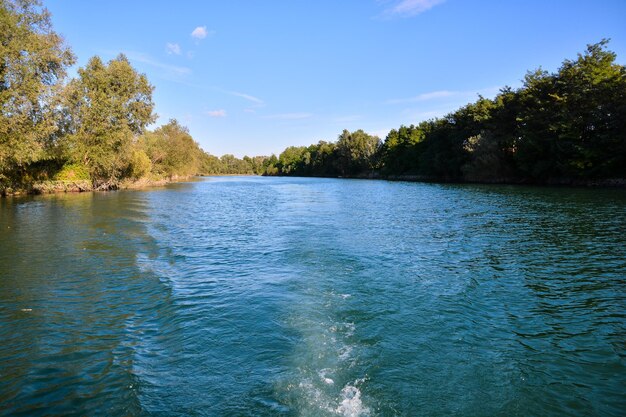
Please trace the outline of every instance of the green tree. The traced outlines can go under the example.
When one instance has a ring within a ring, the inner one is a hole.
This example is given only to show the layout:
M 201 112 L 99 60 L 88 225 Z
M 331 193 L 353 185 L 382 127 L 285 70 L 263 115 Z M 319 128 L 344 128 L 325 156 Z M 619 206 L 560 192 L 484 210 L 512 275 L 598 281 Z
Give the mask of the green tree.
M 380 139 L 376 136 L 370 135 L 359 129 L 353 133 L 345 130 L 340 134 L 336 145 L 338 154 L 337 168 L 341 175 L 355 175 L 375 168 L 377 164 L 375 158 L 381 145 Z
M 208 157 L 194 140 L 185 126 L 180 125 L 176 119 L 171 119 L 167 124 L 158 128 L 153 132 L 148 132 L 140 138 L 139 144 L 149 159 L 154 173 L 160 176 L 172 177 L 179 176 L 189 176 L 199 174 L 206 165 Z
M 556 137 L 561 155 L 559 163 L 559 174 L 564 177 L 594 178 L 612 176 L 624 176 L 626 172 L 626 67 L 615 63 L 616 54 L 606 49 L 609 40 L 602 41 L 588 46 L 584 54 L 578 54 L 577 60 L 565 60 L 557 73 L 554 99 L 557 104 L 561 121 L 556 128 Z
M 279 175 L 278 163 L 278 159 L 275 154 L 273 154 L 263 162 L 263 175 L 271 175 L 269 176 Z
M 516 159 L 522 172 L 533 179 L 560 178 L 597 178 L 626 175 L 626 67 L 615 63 L 616 55 L 606 49 L 607 39 L 595 44 L 588 45 L 586 51 L 575 60 L 565 60 L 556 74 L 539 70 L 528 73 L 519 92 L 520 99 L 519 124 Z
M 283 175 L 304 175 L 305 168 L 310 162 L 310 154 L 307 148 L 303 146 L 298 147 L 294 146 L 289 146 L 279 155 L 278 162 L 279 169 Z
M 66 74 L 66 68 L 73 63 L 75 58 L 60 36 L 52 28 L 49 12 L 36 0 L 0 0 L 0 183 L 3 176 L 15 171 L 22 172 L 28 164 L 50 157 L 50 150 L 57 135 L 57 93 Z
M 315 144 L 308 147 L 308 151 L 310 155 L 310 163 L 308 169 L 309 175 L 324 177 L 331 177 L 337 175 L 337 169 L 336 165 L 337 155 L 337 146 L 333 143 L 323 141 L 319 141 L 318 144 Z
M 253 169 L 252 165 L 248 160 L 240 159 L 231 154 L 224 154 L 220 159 L 222 166 L 222 174 L 243 174 L 247 175 L 249 174 L 253 174 Z
M 66 154 L 73 161 L 80 162 L 89 167 L 97 186 L 109 186 L 121 178 L 128 169 L 131 146 L 136 138 L 145 131 L 146 126 L 154 120 L 152 96 L 153 87 L 149 83 L 145 75 L 137 73 L 124 55 L 120 55 L 105 65 L 99 57 L 91 58 L 85 68 L 78 69 L 78 77 L 69 83 L 64 93 L 66 106 L 64 128 L 66 136 L 64 140 Z
M 264 172 L 264 163 L 267 158 L 266 156 L 257 156 L 251 157 L 245 156 L 244 155 L 243 160 L 246 164 L 250 166 L 251 169 L 253 174 L 260 175 Z
M 424 140 L 425 134 L 424 130 L 411 124 L 409 127 L 402 126 L 398 129 L 392 129 L 387 136 L 380 150 L 380 156 L 383 172 L 387 174 L 395 174 L 395 175 L 418 172 L 418 156 L 419 148 L 417 145 Z

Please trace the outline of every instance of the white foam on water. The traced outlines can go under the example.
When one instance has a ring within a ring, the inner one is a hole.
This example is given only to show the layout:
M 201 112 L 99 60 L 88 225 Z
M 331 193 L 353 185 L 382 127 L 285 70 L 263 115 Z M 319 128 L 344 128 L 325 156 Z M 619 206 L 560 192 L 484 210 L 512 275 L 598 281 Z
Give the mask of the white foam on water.
M 363 379 L 358 379 L 352 384 L 347 384 L 341 391 L 338 397 L 329 394 L 326 389 L 321 389 L 314 384 L 311 380 L 304 380 L 299 383 L 299 387 L 306 396 L 308 404 L 318 410 L 332 415 L 336 415 L 346 417 L 367 417 L 371 415 L 370 409 L 364 405 L 361 397 L 362 393 L 357 386 Z
M 350 358 L 353 348 L 352 346 L 348 345 L 343 347 L 339 350 L 339 354 L 338 359 L 342 361 L 344 361 Z
M 316 387 L 311 381 L 306 380 L 299 383 L 299 387 L 306 394 L 308 403 L 317 409 L 326 411 L 330 413 L 335 413 L 330 400 L 324 392 Z
M 318 374 L 320 378 L 324 383 L 328 385 L 332 385 L 334 384 L 334 380 L 333 379 L 328 377 L 328 373 L 331 373 L 332 371 L 328 369 L 323 369 L 319 371 Z
M 302 334 L 302 343 L 294 351 L 294 361 L 295 379 L 287 388 L 294 401 L 295 408 L 299 410 L 301 415 L 314 415 L 356 417 L 366 417 L 371 415 L 371 411 L 366 405 L 370 400 L 359 390 L 364 379 L 354 379 L 355 366 L 358 362 L 360 346 L 355 338 L 356 325 L 353 321 L 337 319 L 336 308 L 352 295 L 332 292 L 319 294 L 320 301 L 300 304 L 291 317 L 290 324 Z M 313 290 L 311 295 L 316 295 Z
M 361 417 L 370 416 L 370 409 L 364 405 L 361 399 L 361 391 L 356 386 L 347 384 L 341 391 L 341 396 L 342 396 L 340 405 L 335 410 L 337 414 L 347 417 Z

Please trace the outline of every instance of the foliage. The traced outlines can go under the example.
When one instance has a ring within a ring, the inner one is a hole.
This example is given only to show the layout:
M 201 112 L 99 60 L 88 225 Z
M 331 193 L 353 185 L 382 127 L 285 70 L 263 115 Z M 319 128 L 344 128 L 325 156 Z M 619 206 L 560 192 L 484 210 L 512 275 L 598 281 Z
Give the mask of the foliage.
M 327 177 L 356 175 L 373 170 L 376 166 L 381 143 L 379 138 L 368 134 L 361 130 L 351 132 L 344 130 L 339 136 L 336 143 L 322 141 L 307 147 L 302 146 L 298 147 L 293 146 L 285 149 L 279 156 L 277 160 L 269 160 L 264 170 L 264 175 L 291 175 Z
M 66 68 L 74 62 L 74 56 L 58 34 L 52 30 L 49 12 L 35 0 L 0 0 L 0 174 L 10 176 L 16 171 L 23 172 L 27 165 L 48 158 L 47 152 L 52 145 L 58 130 L 56 108 L 58 101 L 58 90 L 66 73 Z
M 60 181 L 78 181 L 80 180 L 91 181 L 88 167 L 85 166 L 79 163 L 69 163 L 65 165 L 54 175 L 53 180 Z
M 129 177 L 135 179 L 139 179 L 147 176 L 151 172 L 152 164 L 150 159 L 147 155 L 143 149 L 133 149 L 130 159 L 129 164 Z
M 55 183 L 78 182 L 102 189 L 113 188 L 123 180 L 133 181 L 142 178 L 171 178 L 202 174 L 251 174 L 335 177 L 340 176 L 417 176 L 433 180 L 517 182 L 580 181 L 626 177 L 626 67 L 616 63 L 616 55 L 607 49 L 607 39 L 591 45 L 574 60 L 565 60 L 554 74 L 541 69 L 526 73 L 522 87 L 516 90 L 506 87 L 492 100 L 482 97 L 443 117 L 391 130 L 384 141 L 361 130 L 342 131 L 335 142 L 320 141 L 309 146 L 290 146 L 279 155 L 236 158 L 233 154 L 219 157 L 204 152 L 194 140 L 187 129 L 174 120 L 151 131 L 147 129 L 156 119 L 152 97 L 153 87 L 145 76 L 137 72 L 123 54 L 105 64 L 98 56 L 90 59 L 85 67 L 79 69 L 77 77 L 64 84 L 67 69 L 75 58 L 60 36 L 52 30 L 49 12 L 36 0 L 0 0 L 0 194 L 19 189 L 34 189 L 33 183 L 45 184 L 42 189 L 55 188 Z
M 185 176 L 192 175 L 198 172 L 201 164 L 200 157 L 202 152 L 189 133 L 188 129 L 180 125 L 177 120 L 173 119 L 167 124 L 158 128 L 153 132 L 146 133 L 140 140 L 139 145 L 145 150 L 145 154 L 148 156 L 153 167 L 154 172 L 168 177 L 177 176 Z
M 551 74 L 544 71 L 531 72 L 526 75 L 523 88 L 518 93 L 520 102 L 518 135 L 516 159 L 523 174 L 536 179 L 548 177 L 598 178 L 614 176 L 624 176 L 626 159 L 626 67 L 614 63 L 617 55 L 605 49 L 608 41 L 604 40 L 599 43 L 588 46 L 586 52 L 573 61 L 565 60 L 557 73 Z
M 353 133 L 345 130 L 340 134 L 336 146 L 336 150 L 338 155 L 337 166 L 338 170 L 341 175 L 353 175 L 370 170 L 376 167 L 376 157 L 380 148 L 382 143 L 377 136 L 372 136 L 359 129 Z
M 59 35 L 52 30 L 50 15 L 37 0 L 0 0 L 0 193 L 32 189 L 53 190 L 62 186 L 56 183 L 81 181 L 81 190 L 86 182 L 96 189 L 116 188 L 123 180 L 137 180 L 144 177 L 152 179 L 183 177 L 200 174 L 259 174 L 267 170 L 266 157 L 246 157 L 240 159 L 228 154 L 220 158 L 205 153 L 193 139 L 186 128 L 174 120 L 152 131 L 146 129 L 156 118 L 152 96 L 153 88 L 146 76 L 137 72 L 123 54 L 107 63 L 97 56 L 91 58 L 85 67 L 78 69 L 77 77 L 64 84 L 66 68 L 74 62 L 74 57 Z
M 527 73 L 522 87 L 516 90 L 506 87 L 492 100 L 483 97 L 443 117 L 391 130 L 381 146 L 375 138 L 360 131 L 352 132 L 344 131 L 323 158 L 319 158 L 322 143 L 308 147 L 289 147 L 281 154 L 277 163 L 268 167 L 265 173 L 275 175 L 362 176 L 376 168 L 382 175 L 395 176 L 410 175 L 434 180 L 457 181 L 518 182 L 579 181 L 614 178 L 626 178 L 626 67 L 615 63 L 616 55 L 606 49 L 607 40 L 589 46 L 576 60 L 566 60 L 554 74 L 540 69 Z
M 132 153 L 132 145 L 134 138 L 144 132 L 146 126 L 155 120 L 151 95 L 153 89 L 145 76 L 136 72 L 124 55 L 120 55 L 105 65 L 99 57 L 91 58 L 86 67 L 78 70 L 78 77 L 70 82 L 64 92 L 65 106 L 64 117 L 64 137 L 62 142 L 66 156 L 73 161 L 80 162 L 89 167 L 94 181 L 109 182 L 121 177 L 128 170 Z

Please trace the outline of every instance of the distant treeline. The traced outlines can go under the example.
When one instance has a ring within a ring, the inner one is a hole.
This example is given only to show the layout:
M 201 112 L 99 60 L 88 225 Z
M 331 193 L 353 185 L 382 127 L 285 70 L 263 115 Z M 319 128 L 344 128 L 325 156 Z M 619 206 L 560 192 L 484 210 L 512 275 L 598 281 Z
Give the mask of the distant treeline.
M 0 0 L 0 193 L 116 188 L 139 180 L 156 181 L 199 174 L 246 174 L 261 173 L 262 157 L 238 159 L 230 155 L 219 158 L 205 153 L 192 138 L 187 129 L 174 120 L 152 131 L 146 128 L 156 120 L 152 98 L 153 87 L 144 75 L 136 72 L 123 54 L 105 64 L 98 56 L 90 59 L 86 66 L 78 70 L 77 77 L 66 82 L 66 69 L 75 62 L 75 57 L 59 35 L 53 31 L 49 13 L 35 0 Z
M 616 54 L 606 49 L 607 39 L 589 46 L 576 60 L 565 60 L 555 74 L 539 69 L 526 74 L 522 87 L 516 90 L 505 86 L 494 99 L 481 98 L 443 117 L 392 130 L 383 141 L 360 130 L 353 132 L 343 131 L 336 142 L 322 142 L 306 147 L 288 147 L 279 157 L 268 160 L 266 175 L 381 177 L 410 178 L 439 181 L 468 181 L 491 182 L 572 183 L 626 177 L 626 68 L 615 63 Z

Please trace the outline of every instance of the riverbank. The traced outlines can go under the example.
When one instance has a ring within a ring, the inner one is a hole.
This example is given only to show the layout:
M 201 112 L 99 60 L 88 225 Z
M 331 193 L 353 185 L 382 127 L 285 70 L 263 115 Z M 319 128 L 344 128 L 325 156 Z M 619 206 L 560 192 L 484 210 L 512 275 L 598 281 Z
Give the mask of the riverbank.
M 0 188 L 0 197 L 62 193 L 75 193 L 95 191 L 110 191 L 130 189 L 139 189 L 163 186 L 172 183 L 186 181 L 196 176 L 176 176 L 165 178 L 142 178 L 135 180 L 124 180 L 114 183 L 97 186 L 86 180 L 64 181 L 41 181 L 15 188 Z M 588 180 L 581 180 L 561 178 L 547 180 L 540 183 L 521 179 L 503 178 L 492 180 L 469 180 L 439 179 L 417 175 L 382 175 L 376 172 L 371 172 L 358 175 L 338 177 L 325 177 L 332 178 L 375 180 L 449 184 L 523 185 L 538 186 L 577 187 L 598 188 L 626 188 L 626 178 L 619 178 Z M 207 176 L 254 176 L 254 174 L 216 174 Z
M 55 180 L 41 181 L 24 184 L 14 187 L 8 187 L 0 188 L 0 197 L 27 195 L 49 194 L 60 193 L 75 193 L 95 191 L 109 191 L 129 189 L 138 189 L 163 186 L 170 183 L 179 182 L 188 180 L 195 176 L 173 176 L 165 178 L 142 178 L 134 180 L 127 179 L 115 182 L 106 183 L 96 186 L 91 181 L 85 180 Z
M 542 182 L 532 181 L 527 179 L 511 178 L 498 178 L 486 180 L 476 179 L 469 180 L 438 178 L 420 175 L 384 175 L 377 172 L 370 172 L 356 175 L 351 175 L 335 177 L 330 176 L 321 178 L 335 178 L 356 179 L 373 180 L 398 181 L 443 184 L 458 184 L 513 185 L 538 186 L 546 186 L 604 188 L 602 187 L 615 188 L 626 188 L 626 178 L 613 178 L 589 180 L 585 180 L 566 178 L 559 178 L 547 179 Z M 275 176 L 290 177 L 287 175 L 277 175 Z
M 603 187 L 626 188 L 626 178 L 616 178 L 589 180 L 583 180 L 567 178 L 561 178 L 547 179 L 542 182 L 532 181 L 523 179 L 505 178 L 501 178 L 486 180 L 447 180 L 435 179 L 421 176 L 411 175 L 391 175 L 378 177 L 381 179 L 392 181 L 426 182 L 435 183 L 481 184 L 519 185 L 548 186 L 581 187 Z

